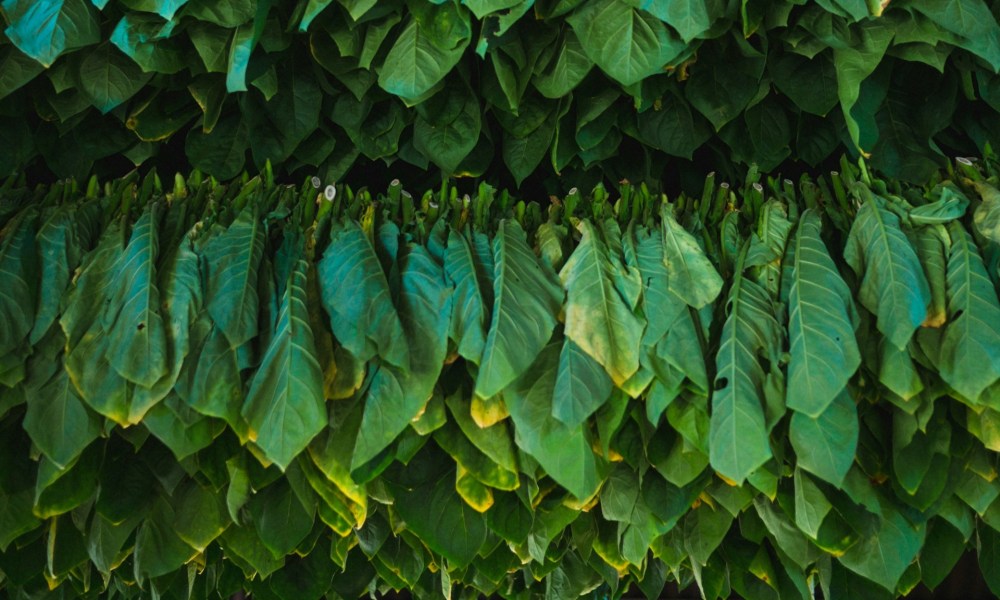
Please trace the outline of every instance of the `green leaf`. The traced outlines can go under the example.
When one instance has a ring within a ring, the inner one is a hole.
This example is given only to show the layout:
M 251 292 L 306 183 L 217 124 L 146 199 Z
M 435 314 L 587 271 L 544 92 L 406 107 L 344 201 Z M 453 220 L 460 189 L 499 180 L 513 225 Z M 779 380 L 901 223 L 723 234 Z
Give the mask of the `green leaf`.
M 533 85 L 544 97 L 552 99 L 560 99 L 566 96 L 579 85 L 593 68 L 594 63 L 587 55 L 584 48 L 579 39 L 571 28 L 565 28 L 554 44 L 554 49 L 548 61 L 537 66 L 532 81 Z
M 794 243 L 791 290 L 789 300 L 789 319 L 790 355 L 786 393 L 788 407 L 812 417 L 818 417 L 843 389 L 862 361 L 854 334 L 855 315 L 851 293 L 838 272 L 821 238 L 821 217 L 815 210 L 807 210 L 802 214 Z
M 274 559 L 281 559 L 292 552 L 306 537 L 312 529 L 314 521 L 314 507 L 306 506 L 290 486 L 286 478 L 281 478 L 254 495 L 249 503 L 248 508 L 260 540 Z
M 34 272 L 36 268 L 36 232 L 37 220 L 34 214 L 29 213 L 17 218 L 2 229 L 3 240 L 0 244 L 0 313 L 4 326 L 0 331 L 0 357 L 17 350 L 31 331 L 36 314 L 36 286 Z
M 402 273 L 398 304 L 399 314 L 404 333 L 403 341 L 408 342 L 410 361 L 409 368 L 405 370 L 383 362 L 372 376 L 363 418 L 352 458 L 352 468 L 357 469 L 372 459 L 395 439 L 424 408 L 430 399 L 442 369 L 447 352 L 448 330 L 451 319 L 451 293 L 444 279 L 444 270 L 423 246 L 412 246 L 407 249 L 399 266 Z
M 263 451 L 266 457 L 284 470 L 292 461 L 325 426 L 327 415 L 321 368 L 316 358 L 315 347 L 306 304 L 306 279 L 307 263 L 302 257 L 295 259 L 283 296 L 274 336 L 251 383 L 242 412 L 250 426 L 250 437 Z
M 920 551 L 926 532 L 925 525 L 913 525 L 907 518 L 884 501 L 880 501 L 882 513 L 876 530 L 865 536 L 856 544 L 849 548 L 838 560 L 847 568 L 877 583 L 891 592 L 895 592 L 898 583 L 904 572 Z
M 707 45 L 699 51 L 698 59 L 703 66 L 693 68 L 690 79 L 685 84 L 684 92 L 687 99 L 695 108 L 709 120 L 717 131 L 739 115 L 756 95 L 766 63 L 765 57 L 754 51 L 743 48 L 734 48 L 735 43 L 730 42 L 728 49 L 723 45 Z
M 430 3 L 411 4 L 411 19 L 400 33 L 385 59 L 379 77 L 379 85 L 388 92 L 405 99 L 418 99 L 434 88 L 459 61 L 471 39 L 471 30 L 468 15 L 464 9 L 453 3 L 434 4 Z
M 259 0 L 189 0 L 183 14 L 202 21 L 206 21 L 228 29 L 233 29 L 253 19 L 256 14 Z
M 22 87 L 44 71 L 44 67 L 36 61 L 19 50 L 15 47 L 9 47 L 0 53 L 0 99 L 4 98 Z
M 844 252 L 844 258 L 861 280 L 858 297 L 864 307 L 877 316 L 877 327 L 897 348 L 904 349 L 917 328 L 925 321 L 931 298 L 929 286 L 915 251 L 901 229 L 899 218 L 884 207 L 882 199 L 870 198 L 860 209 L 850 231 Z
M 222 331 L 232 348 L 236 348 L 257 336 L 259 307 L 258 290 L 258 271 L 264 247 L 265 227 L 253 206 L 246 206 L 224 232 L 211 237 L 200 252 L 205 257 L 207 310 L 216 326 Z
M 235 177 L 244 167 L 250 134 L 245 122 L 240 115 L 233 114 L 222 117 L 211 131 L 207 132 L 195 126 L 188 133 L 185 145 L 185 151 L 194 167 L 217 178 L 224 179 Z
M 980 0 L 957 0 L 948 2 L 943 0 L 930 0 L 913 6 L 914 8 L 944 29 L 958 35 L 957 44 L 984 59 L 992 68 L 994 72 L 1000 70 L 1000 26 L 987 3 Z
M 578 245 L 561 270 L 560 278 L 568 294 L 565 309 L 565 337 L 603 366 L 615 384 L 619 386 L 639 369 L 638 348 L 646 324 L 635 312 L 635 299 L 639 296 L 641 285 L 639 271 L 624 266 L 618 258 L 611 255 L 608 248 L 591 222 L 585 219 L 577 226 L 582 235 Z
M 797 458 L 797 463 L 799 467 L 839 487 L 854 461 L 859 432 L 859 423 L 854 401 L 849 394 L 843 391 L 816 417 L 810 417 L 807 413 L 793 412 L 789 429 L 789 436 Z
M 453 174 L 462 162 L 474 149 L 479 139 L 482 125 L 480 102 L 465 84 L 450 87 L 417 106 L 418 115 L 414 124 L 413 142 L 415 148 L 426 156 L 447 174 Z
M 974 186 L 982 198 L 982 202 L 976 209 L 974 215 L 974 222 L 979 233 L 992 242 L 1000 245 L 1000 192 L 994 187 L 984 182 L 974 182 Z
M 942 378 L 963 396 L 976 403 L 984 390 L 1000 378 L 1000 308 L 996 289 L 991 282 L 979 253 L 971 237 L 956 220 L 947 226 L 952 242 L 948 258 L 947 283 L 949 321 L 944 331 L 937 364 Z
M 758 353 L 773 354 L 779 346 L 781 333 L 770 298 L 759 285 L 737 273 L 727 301 L 728 317 L 723 327 L 719 349 L 716 360 L 716 376 L 712 401 L 709 453 L 711 465 L 718 473 L 739 484 L 753 471 L 765 463 L 771 455 L 763 407 L 763 389 L 766 374 L 758 360 Z
M 515 426 L 515 441 L 519 447 L 534 458 L 545 470 L 547 474 L 580 500 L 588 498 L 596 492 L 599 484 L 595 458 L 582 425 L 570 427 L 552 416 L 552 400 L 557 376 L 559 345 L 554 343 L 544 349 L 527 371 L 505 391 L 504 398 Z
M 172 498 L 176 517 L 173 522 L 174 530 L 179 537 L 190 546 L 199 552 L 205 552 L 211 542 L 224 532 L 230 521 L 220 495 L 214 491 L 189 480 L 182 485 Z
M 87 407 L 72 384 L 66 371 L 60 368 L 54 377 L 35 393 L 29 395 L 26 402 L 27 410 L 22 427 L 30 434 L 33 443 L 59 468 L 65 468 L 77 458 L 84 449 L 100 435 L 102 428 L 101 418 Z
M 143 72 L 138 65 L 110 43 L 103 43 L 90 52 L 80 64 L 79 71 L 82 91 L 88 96 L 92 105 L 105 114 L 125 102 L 139 91 L 148 81 L 151 75 Z
M 392 303 L 387 279 L 370 240 L 356 223 L 349 221 L 335 231 L 318 267 L 321 284 L 321 294 L 336 340 L 362 361 L 378 356 L 385 362 L 400 367 L 407 367 L 411 360 L 398 313 Z
M 482 398 L 493 397 L 525 372 L 548 341 L 556 324 L 556 316 L 562 307 L 563 291 L 550 269 L 539 262 L 526 243 L 524 231 L 516 221 L 502 220 L 493 241 L 494 269 L 494 300 L 490 325 L 479 373 L 475 386 L 475 393 Z M 526 323 L 534 324 L 529 329 L 522 326 Z
M 565 338 L 560 355 L 558 371 L 555 385 L 552 409 L 553 416 L 570 427 L 575 427 L 581 424 L 607 401 L 613 391 L 614 383 L 601 365 L 569 338 Z
M 621 0 L 599 0 L 585 3 L 566 19 L 580 40 L 587 55 L 611 77 L 624 86 L 629 86 L 649 76 L 663 72 L 664 67 L 679 56 L 686 48 L 686 44 L 657 19 L 645 11 L 638 10 Z
M 723 283 L 722 279 L 699 245 L 695 237 L 678 223 L 668 207 L 664 207 L 661 211 L 663 243 L 663 261 L 668 272 L 669 290 L 678 296 L 691 307 L 700 308 L 714 301 L 722 290 Z
M 487 309 L 481 285 L 480 275 L 477 271 L 477 262 L 471 245 L 466 236 L 452 228 L 448 234 L 446 251 L 444 259 L 444 268 L 447 279 L 454 287 L 452 319 L 449 333 L 449 337 L 457 343 L 457 352 L 466 359 L 476 364 L 480 362 L 486 342 Z
M 459 568 L 464 568 L 471 563 L 486 540 L 487 530 L 485 517 L 464 502 L 455 491 L 454 472 L 450 469 L 442 470 L 438 464 L 427 466 L 417 463 L 408 467 L 407 485 L 392 484 L 396 509 L 411 531 L 429 546 L 433 551 L 441 554 L 452 564 Z M 422 463 L 428 463 L 434 458 L 442 459 L 444 455 L 438 454 L 425 457 Z
M 17 48 L 48 69 L 63 52 L 98 43 L 101 39 L 99 26 L 91 11 L 89 4 L 83 0 L 4 0 L 1 5 L 9 24 L 4 33 Z
M 713 22 L 722 13 L 722 5 L 712 0 L 627 0 L 630 4 L 647 11 L 668 24 L 678 31 L 685 43 L 689 43 L 709 30 Z
M 116 269 L 115 277 L 111 284 L 112 298 L 101 318 L 112 351 L 107 360 L 121 376 L 130 381 L 149 388 L 168 372 L 166 328 L 160 307 L 161 301 L 156 272 L 156 264 L 159 253 L 159 237 L 160 205 L 154 204 L 145 210 L 133 229 L 131 237 Z M 140 415 L 129 415 L 138 420 Z
M 837 78 L 838 96 L 851 140 L 857 146 L 861 143 L 862 133 L 871 134 L 868 132 L 861 132 L 858 121 L 852 113 L 861 95 L 861 83 L 871 74 L 882 61 L 894 33 L 893 29 L 879 19 L 861 21 L 855 28 L 857 37 L 849 44 L 839 45 L 833 48 L 833 57 Z

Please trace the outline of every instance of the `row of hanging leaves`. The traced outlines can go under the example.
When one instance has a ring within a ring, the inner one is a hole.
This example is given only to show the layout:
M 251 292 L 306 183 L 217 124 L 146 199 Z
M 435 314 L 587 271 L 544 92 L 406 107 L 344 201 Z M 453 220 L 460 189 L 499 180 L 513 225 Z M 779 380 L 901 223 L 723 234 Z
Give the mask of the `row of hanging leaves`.
M 751 176 L 738 188 L 709 179 L 701 197 L 660 198 L 624 181 L 614 202 L 602 188 L 541 204 L 518 201 L 483 184 L 471 198 L 448 186 L 415 199 L 396 184 L 379 197 L 310 181 L 299 187 L 276 184 L 269 172 L 225 185 L 196 173 L 166 191 L 156 174 L 82 186 L 71 182 L 30 190 L 9 179 L 0 191 L 0 585 L 12 593 L 54 589 L 82 595 L 221 597 L 245 587 L 262 598 L 349 597 L 402 588 L 424 597 L 477 594 L 620 597 L 634 583 L 655 598 L 668 581 L 698 586 L 705 597 L 810 597 L 817 584 L 827 597 L 856 593 L 873 599 L 940 583 L 967 547 L 977 550 L 989 584 L 1000 593 L 1000 489 L 995 451 L 1000 450 L 1000 171 L 990 158 L 978 164 L 962 159 L 922 188 L 878 180 L 861 163 L 813 182 Z

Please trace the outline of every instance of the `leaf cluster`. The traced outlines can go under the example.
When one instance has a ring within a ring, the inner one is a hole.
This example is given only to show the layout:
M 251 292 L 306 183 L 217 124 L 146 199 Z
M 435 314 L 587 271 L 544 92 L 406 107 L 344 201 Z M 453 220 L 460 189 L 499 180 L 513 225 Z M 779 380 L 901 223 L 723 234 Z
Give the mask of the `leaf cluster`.
M 4 0 L 0 5 L 0 174 L 40 164 L 60 177 L 86 178 L 96 163 L 120 169 L 123 156 L 133 165 L 190 166 L 221 179 L 231 179 L 251 163 L 261 170 L 268 159 L 284 171 L 340 180 L 359 159 L 404 162 L 451 176 L 511 176 L 518 185 L 531 174 L 568 175 L 594 168 L 616 179 L 654 180 L 669 162 L 698 155 L 769 171 L 790 160 L 814 166 L 845 151 L 868 156 L 874 166 L 888 175 L 922 183 L 945 164 L 944 153 L 975 154 L 1000 136 L 1000 30 L 997 3 L 975 0 L 769 2 L 762 0 L 385 0 Z
M 82 596 L 216 598 L 248 586 L 257 597 L 354 598 L 367 592 L 407 589 L 422 597 L 491 595 L 513 598 L 621 597 L 634 582 L 652 599 L 669 581 L 698 586 L 705 597 L 809 598 L 818 585 L 826 596 L 892 597 L 941 582 L 967 548 L 975 549 L 992 589 L 1000 591 L 1000 481 L 997 476 L 1000 441 L 1000 166 L 990 158 L 978 166 L 964 159 L 919 188 L 873 177 L 863 163 L 814 181 L 751 177 L 736 187 L 708 179 L 702 197 L 661 198 L 628 184 L 614 201 L 599 187 L 586 199 L 575 191 L 546 210 L 483 185 L 473 198 L 444 187 L 415 199 L 396 183 L 382 196 L 307 180 L 301 187 L 276 185 L 270 172 L 224 185 L 196 173 L 166 189 L 157 176 L 26 189 L 11 179 L 0 190 L 0 472 L 0 586 L 13 595 L 55 590 Z

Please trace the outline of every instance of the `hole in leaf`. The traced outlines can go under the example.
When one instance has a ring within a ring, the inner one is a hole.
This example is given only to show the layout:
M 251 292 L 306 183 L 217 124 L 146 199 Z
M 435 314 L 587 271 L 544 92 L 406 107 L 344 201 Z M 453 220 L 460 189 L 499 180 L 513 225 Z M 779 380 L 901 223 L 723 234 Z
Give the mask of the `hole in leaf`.
M 139 323 L 137 327 L 137 330 L 142 331 L 145 327 L 145 323 Z
M 719 377 L 715 382 L 714 388 L 716 392 L 724 389 L 728 386 L 729 382 L 727 377 Z

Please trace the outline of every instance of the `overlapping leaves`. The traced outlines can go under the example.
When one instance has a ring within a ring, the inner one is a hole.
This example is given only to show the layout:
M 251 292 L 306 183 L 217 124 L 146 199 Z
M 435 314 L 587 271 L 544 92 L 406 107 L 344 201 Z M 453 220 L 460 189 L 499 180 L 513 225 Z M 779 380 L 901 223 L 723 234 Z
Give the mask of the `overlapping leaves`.
M 574 173 L 597 166 L 614 180 L 658 178 L 663 169 L 703 148 L 730 161 L 774 170 L 789 159 L 814 165 L 845 150 L 867 156 L 883 171 L 913 181 L 925 180 L 951 155 L 980 153 L 999 133 L 1000 27 L 992 3 L 985 0 L 924 0 L 916 3 L 834 2 L 751 5 L 713 0 L 592 0 L 565 2 L 437 0 L 287 0 L 3 0 L 0 9 L 0 175 L 41 163 L 58 176 L 85 176 L 93 168 L 120 169 L 108 156 L 125 156 L 135 164 L 177 164 L 175 153 L 182 144 L 189 164 L 221 179 L 235 177 L 250 161 L 260 169 L 269 160 L 285 172 L 320 173 L 326 180 L 341 180 L 359 158 L 401 160 L 450 175 L 512 175 L 518 184 L 532 174 Z
M 988 159 L 981 170 L 964 162 L 921 189 L 879 180 L 845 162 L 842 174 L 795 186 L 776 179 L 749 179 L 740 191 L 710 184 L 703 198 L 664 199 L 624 183 L 614 204 L 600 187 L 585 206 L 569 198 L 545 212 L 485 186 L 466 200 L 448 192 L 416 202 L 396 185 L 378 199 L 341 186 L 331 201 L 308 182 L 299 189 L 262 178 L 226 186 L 196 175 L 166 191 L 155 176 L 30 192 L 8 182 L 0 193 L 0 316 L 4 323 L 0 372 L 0 585 L 14 594 L 61 588 L 65 593 L 217 597 L 239 588 L 278 598 L 357 597 L 372 590 L 407 589 L 424 597 L 475 594 L 621 597 L 633 582 L 652 598 L 669 582 L 698 586 L 705 597 L 810 597 L 811 585 L 831 594 L 900 595 L 922 582 L 937 586 L 967 548 L 976 549 L 985 573 L 994 567 L 1000 488 L 996 483 L 1000 388 L 997 214 L 997 164 Z

